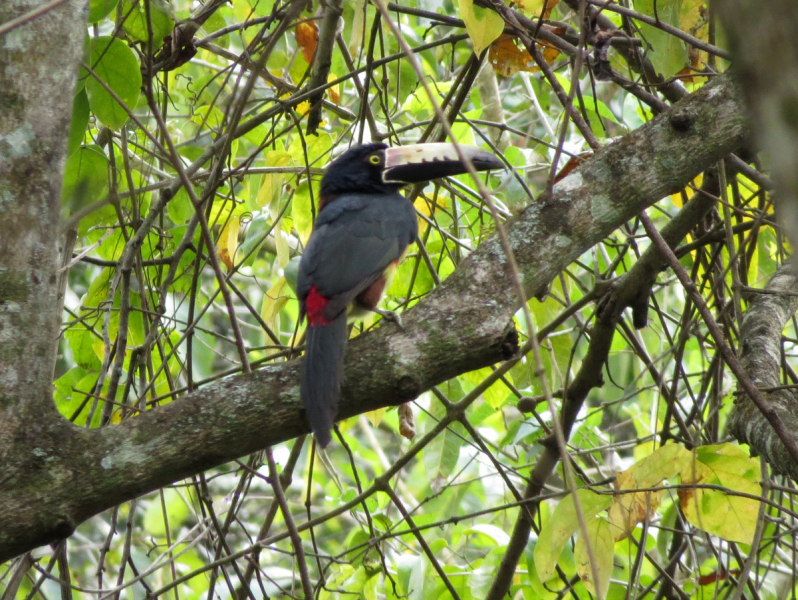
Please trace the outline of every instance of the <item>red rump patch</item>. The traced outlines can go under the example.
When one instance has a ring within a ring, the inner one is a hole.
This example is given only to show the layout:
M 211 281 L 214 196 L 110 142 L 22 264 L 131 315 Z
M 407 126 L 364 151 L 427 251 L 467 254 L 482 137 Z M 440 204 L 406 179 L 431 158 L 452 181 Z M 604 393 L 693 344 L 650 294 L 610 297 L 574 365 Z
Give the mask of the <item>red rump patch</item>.
M 329 300 L 320 294 L 314 284 L 311 288 L 305 300 L 305 304 L 307 313 L 308 324 L 311 326 L 321 326 L 328 325 L 332 322 L 324 317 L 324 312 L 329 302 Z

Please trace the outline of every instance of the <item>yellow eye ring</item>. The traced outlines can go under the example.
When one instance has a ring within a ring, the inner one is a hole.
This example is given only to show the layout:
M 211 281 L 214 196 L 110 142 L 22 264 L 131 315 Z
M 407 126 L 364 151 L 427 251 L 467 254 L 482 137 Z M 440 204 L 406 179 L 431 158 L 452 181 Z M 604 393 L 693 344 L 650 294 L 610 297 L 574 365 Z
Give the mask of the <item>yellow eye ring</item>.
M 375 155 L 371 155 L 368 160 L 372 164 L 377 165 L 380 163 L 380 159 L 379 156 Z

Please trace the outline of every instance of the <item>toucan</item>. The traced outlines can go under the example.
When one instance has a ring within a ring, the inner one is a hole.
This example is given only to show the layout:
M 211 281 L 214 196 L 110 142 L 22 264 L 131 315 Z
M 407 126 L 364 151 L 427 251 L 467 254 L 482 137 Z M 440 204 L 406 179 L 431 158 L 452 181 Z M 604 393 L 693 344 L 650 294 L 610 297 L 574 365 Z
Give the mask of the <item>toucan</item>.
M 309 423 L 319 446 L 326 447 L 331 440 L 331 431 L 337 412 L 343 369 L 343 358 L 347 340 L 347 320 L 369 311 L 384 313 L 377 306 L 394 270 L 410 244 L 416 240 L 418 232 L 417 217 L 412 203 L 398 192 L 403 186 L 468 172 L 452 143 L 432 143 L 390 147 L 382 143 L 370 143 L 351 148 L 329 164 L 321 182 L 317 216 L 312 232 L 300 261 L 297 279 L 297 293 L 300 304 L 300 319 L 307 318 L 305 355 L 301 367 L 301 396 Z M 502 168 L 503 164 L 493 153 L 470 146 L 460 145 L 460 151 L 478 171 Z

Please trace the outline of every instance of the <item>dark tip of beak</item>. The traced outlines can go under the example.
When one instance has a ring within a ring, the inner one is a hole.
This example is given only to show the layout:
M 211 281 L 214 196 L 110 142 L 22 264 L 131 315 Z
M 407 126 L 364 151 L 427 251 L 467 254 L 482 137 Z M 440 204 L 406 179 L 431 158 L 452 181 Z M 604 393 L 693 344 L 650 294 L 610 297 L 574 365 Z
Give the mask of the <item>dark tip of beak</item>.
M 504 169 L 505 167 L 504 163 L 497 157 L 493 154 L 489 152 L 482 152 L 478 155 L 471 158 L 472 163 L 477 171 L 484 171 L 489 170 Z

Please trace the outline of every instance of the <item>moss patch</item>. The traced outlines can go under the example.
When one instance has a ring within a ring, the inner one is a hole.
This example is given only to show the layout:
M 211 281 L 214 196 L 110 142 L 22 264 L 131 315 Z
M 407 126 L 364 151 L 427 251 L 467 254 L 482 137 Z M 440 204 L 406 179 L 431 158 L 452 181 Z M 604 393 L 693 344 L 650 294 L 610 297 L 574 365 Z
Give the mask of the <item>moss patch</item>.
M 21 302 L 27 300 L 29 293 L 29 282 L 27 277 L 22 272 L 16 271 L 11 272 L 0 272 L 0 302 L 8 302 L 12 301 Z

